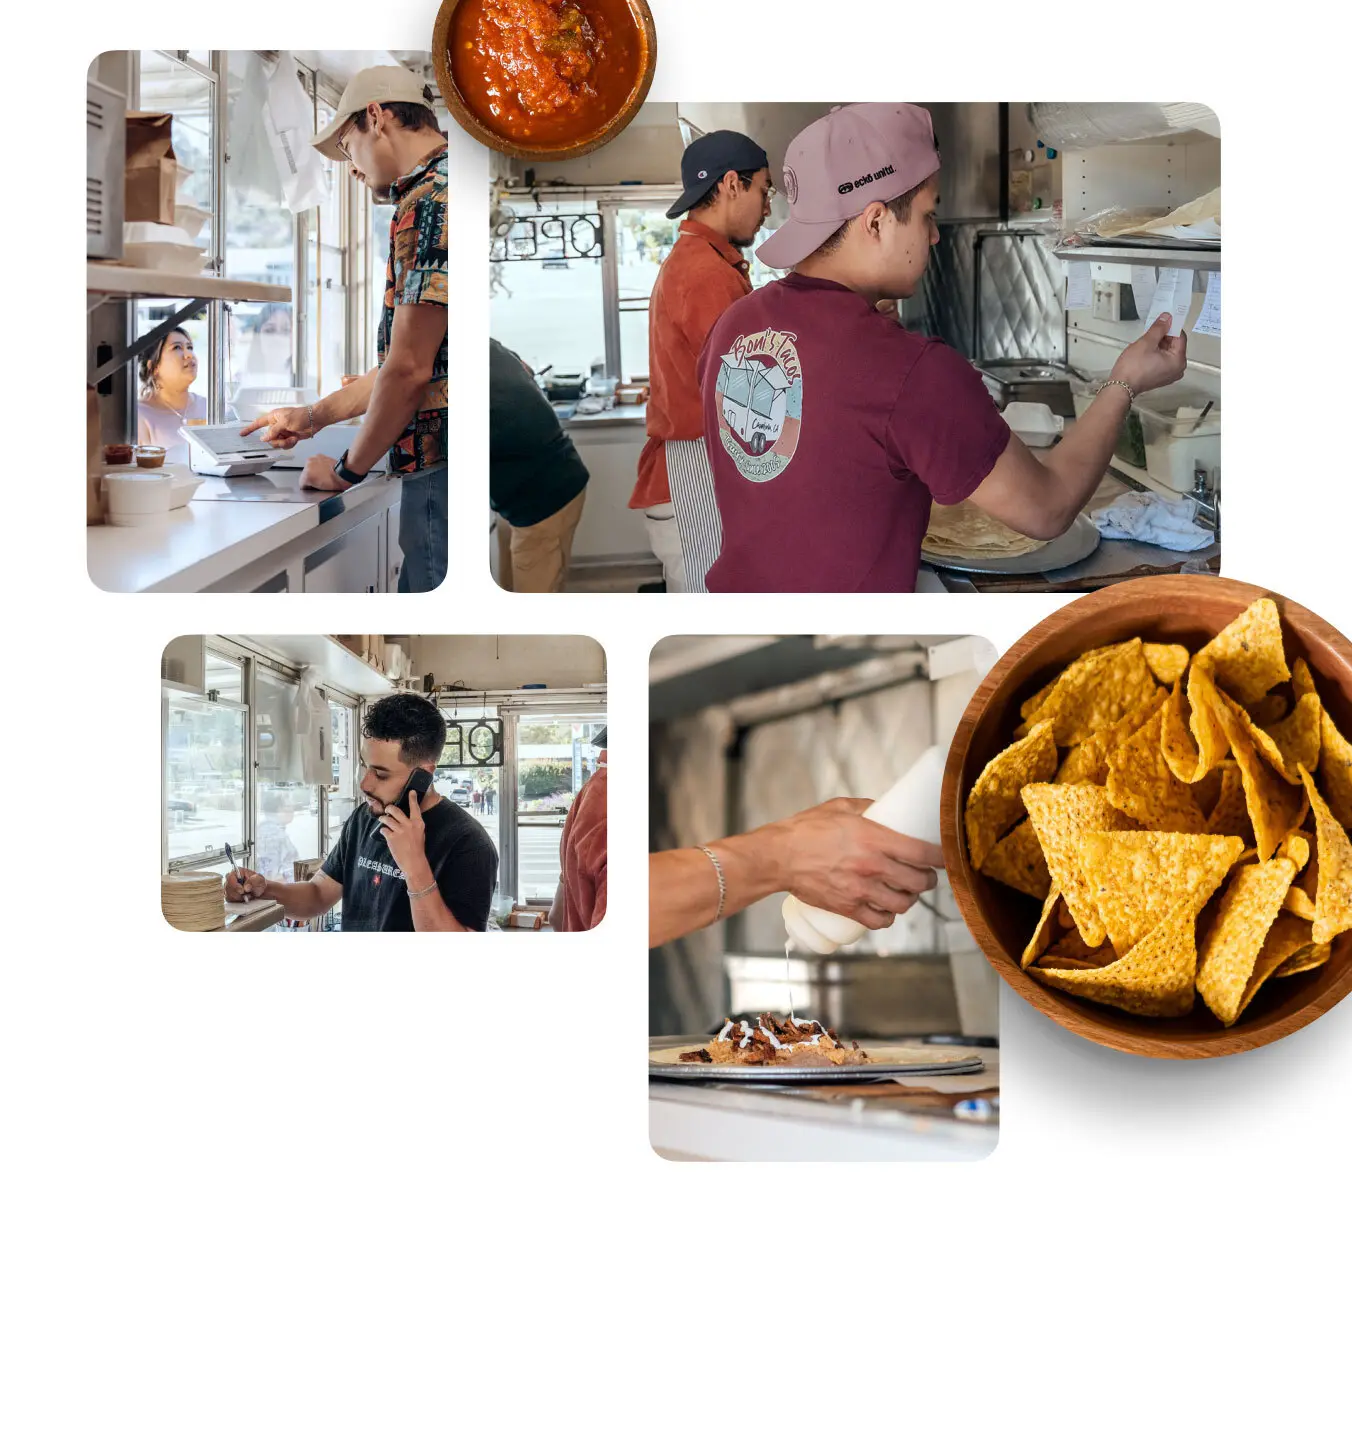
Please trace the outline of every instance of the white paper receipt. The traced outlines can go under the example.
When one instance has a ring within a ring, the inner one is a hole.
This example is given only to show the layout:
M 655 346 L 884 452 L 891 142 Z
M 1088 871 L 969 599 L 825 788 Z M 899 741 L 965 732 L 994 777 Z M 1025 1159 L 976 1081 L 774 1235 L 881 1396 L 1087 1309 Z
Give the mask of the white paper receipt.
M 1149 314 L 1156 289 L 1156 275 L 1154 267 L 1134 265 L 1131 268 L 1131 288 L 1138 318 L 1144 318 Z
M 1206 292 L 1201 311 L 1192 329 L 1194 335 L 1221 336 L 1221 272 L 1215 271 L 1208 274 Z
M 1086 261 L 1068 261 L 1067 266 L 1067 285 L 1065 307 L 1067 311 L 1087 309 L 1093 305 L 1093 283 L 1090 263 Z
M 1192 269 L 1161 268 L 1154 294 L 1144 321 L 1144 326 L 1147 331 L 1162 313 L 1171 313 L 1170 336 L 1177 336 L 1185 325 L 1192 298 L 1193 273 Z

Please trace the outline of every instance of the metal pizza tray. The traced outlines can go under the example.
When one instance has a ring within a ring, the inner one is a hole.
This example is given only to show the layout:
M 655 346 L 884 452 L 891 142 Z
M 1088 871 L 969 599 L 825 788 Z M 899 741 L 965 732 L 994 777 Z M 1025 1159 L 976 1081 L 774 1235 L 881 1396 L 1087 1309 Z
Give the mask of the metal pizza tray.
M 1066 532 L 1037 549 L 1014 558 L 957 558 L 932 554 L 922 548 L 920 558 L 931 567 L 961 572 L 1010 575 L 1020 575 L 1046 572 L 1070 566 L 1090 556 L 1099 546 L 1100 534 L 1086 514 L 1080 513 Z
M 745 1066 L 679 1062 L 680 1053 L 707 1044 L 707 1035 L 672 1045 L 668 1036 L 660 1046 L 649 1042 L 649 1078 L 689 1082 L 714 1081 L 750 1084 L 823 1084 L 979 1073 L 984 1067 L 980 1057 L 960 1050 L 930 1045 L 900 1045 L 890 1042 L 862 1040 L 858 1044 L 872 1059 L 866 1064 L 835 1066 L 829 1064 Z

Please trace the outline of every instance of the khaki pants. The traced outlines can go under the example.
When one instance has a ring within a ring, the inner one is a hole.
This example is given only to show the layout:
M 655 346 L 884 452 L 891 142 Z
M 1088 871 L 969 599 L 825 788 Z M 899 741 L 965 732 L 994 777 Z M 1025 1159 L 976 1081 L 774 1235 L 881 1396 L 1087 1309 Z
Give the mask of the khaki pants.
M 499 584 L 505 590 L 524 593 L 562 592 L 570 564 L 574 534 L 582 514 L 586 493 L 585 488 L 578 496 L 556 513 L 529 527 L 514 527 L 499 516 L 497 520 Z

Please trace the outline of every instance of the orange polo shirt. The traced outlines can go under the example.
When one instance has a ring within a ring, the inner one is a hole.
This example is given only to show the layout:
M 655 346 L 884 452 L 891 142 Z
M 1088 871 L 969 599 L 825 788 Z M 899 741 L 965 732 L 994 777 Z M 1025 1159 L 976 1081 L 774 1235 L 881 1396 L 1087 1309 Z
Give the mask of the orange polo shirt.
M 647 442 L 640 457 L 637 482 L 629 507 L 644 508 L 670 502 L 664 445 L 666 441 L 697 439 L 703 436 L 703 408 L 697 373 L 698 359 L 712 327 L 729 306 L 752 291 L 748 263 L 739 249 L 701 222 L 687 217 L 681 224 L 678 239 L 662 265 L 651 295 L 649 310 L 649 398 L 646 415 Z
M 560 927 L 563 931 L 585 931 L 597 925 L 605 915 L 607 900 L 607 818 L 608 770 L 605 766 L 608 751 L 602 751 L 600 758 L 601 767 L 585 782 L 575 798 L 564 825 L 560 849 L 561 863 L 562 919 Z

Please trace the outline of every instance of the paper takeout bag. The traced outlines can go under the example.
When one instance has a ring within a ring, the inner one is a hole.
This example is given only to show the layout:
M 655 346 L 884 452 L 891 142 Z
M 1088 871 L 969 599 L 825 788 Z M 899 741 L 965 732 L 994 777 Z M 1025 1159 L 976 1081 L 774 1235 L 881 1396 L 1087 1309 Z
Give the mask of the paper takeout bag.
M 172 142 L 172 114 L 151 112 L 129 112 L 126 117 L 125 220 L 173 225 L 178 165 Z
M 87 525 L 101 524 L 104 520 L 101 492 L 102 458 L 102 440 L 100 410 L 97 392 L 93 386 L 87 386 Z

